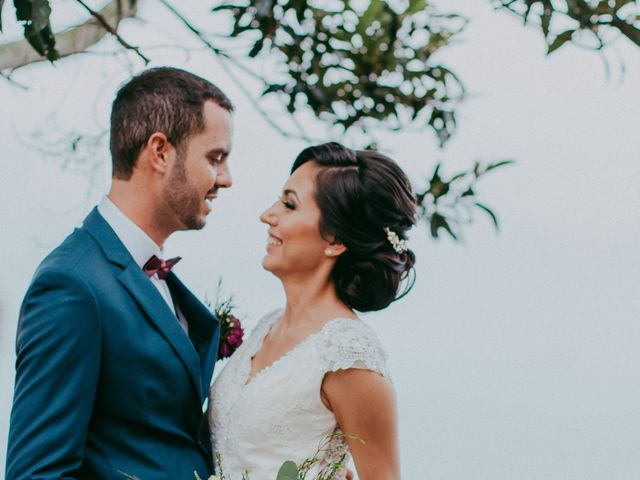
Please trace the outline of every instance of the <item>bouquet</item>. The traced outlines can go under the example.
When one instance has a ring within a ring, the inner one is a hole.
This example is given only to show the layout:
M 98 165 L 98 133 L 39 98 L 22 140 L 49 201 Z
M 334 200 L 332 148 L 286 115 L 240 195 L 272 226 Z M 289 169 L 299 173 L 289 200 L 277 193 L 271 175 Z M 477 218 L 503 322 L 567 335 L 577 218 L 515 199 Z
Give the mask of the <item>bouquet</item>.
M 359 435 L 345 434 L 340 431 L 336 430 L 321 441 L 314 455 L 306 459 L 299 465 L 290 460 L 283 462 L 274 480 L 332 480 L 339 474 L 341 479 L 346 469 L 346 463 L 349 453 L 344 439 L 352 439 L 364 443 Z M 216 460 L 218 465 L 219 475 L 212 475 L 206 480 L 238 480 L 229 478 L 225 475 L 220 455 L 216 452 Z M 322 463 L 317 473 L 312 478 L 308 477 L 313 466 Z M 251 480 L 249 471 L 243 471 L 241 480 Z M 202 480 L 196 472 L 194 472 L 196 480 Z

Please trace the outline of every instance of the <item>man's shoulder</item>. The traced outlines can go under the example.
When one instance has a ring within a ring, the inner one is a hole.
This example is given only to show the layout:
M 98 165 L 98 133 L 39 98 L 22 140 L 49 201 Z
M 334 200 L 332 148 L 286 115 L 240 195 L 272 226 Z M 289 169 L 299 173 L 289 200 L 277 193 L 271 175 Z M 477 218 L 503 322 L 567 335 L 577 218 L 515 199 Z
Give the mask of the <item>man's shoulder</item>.
M 43 260 L 38 267 L 34 276 L 34 280 L 41 276 L 45 276 L 49 274 L 57 274 L 65 276 L 76 276 L 83 277 L 98 265 L 109 263 L 99 246 L 91 236 L 81 228 L 76 228 L 71 234 L 64 239 L 62 243 L 52 250 Z

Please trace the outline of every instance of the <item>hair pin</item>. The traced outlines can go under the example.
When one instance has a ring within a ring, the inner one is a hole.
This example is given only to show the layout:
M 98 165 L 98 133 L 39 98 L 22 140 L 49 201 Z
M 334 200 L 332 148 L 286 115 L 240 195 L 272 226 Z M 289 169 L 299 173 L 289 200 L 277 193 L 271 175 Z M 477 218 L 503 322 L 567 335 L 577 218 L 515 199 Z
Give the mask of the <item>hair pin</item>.
M 405 253 L 408 249 L 408 245 L 406 240 L 400 238 L 394 231 L 387 227 L 385 227 L 384 230 L 387 235 L 387 239 L 397 253 Z

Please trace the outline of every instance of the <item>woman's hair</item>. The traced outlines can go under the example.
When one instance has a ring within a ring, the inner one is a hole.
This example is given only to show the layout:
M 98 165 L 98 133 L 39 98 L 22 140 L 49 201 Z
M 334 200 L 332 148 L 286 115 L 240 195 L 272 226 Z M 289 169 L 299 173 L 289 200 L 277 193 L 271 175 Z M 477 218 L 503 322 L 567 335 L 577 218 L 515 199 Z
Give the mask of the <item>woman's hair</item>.
M 300 153 L 293 164 L 292 173 L 302 165 L 312 161 L 320 168 L 315 181 L 315 199 L 321 213 L 319 227 L 321 236 L 327 240 L 334 239 L 346 246 L 346 251 L 338 257 L 331 274 L 338 296 L 349 307 L 362 312 L 381 310 L 410 291 L 415 279 L 415 255 L 409 248 L 399 253 L 389 239 L 387 229 L 395 233 L 401 240 L 406 240 L 406 233 L 416 222 L 415 198 L 409 180 L 397 164 L 385 155 L 372 150 L 354 151 L 334 142 L 307 148 Z

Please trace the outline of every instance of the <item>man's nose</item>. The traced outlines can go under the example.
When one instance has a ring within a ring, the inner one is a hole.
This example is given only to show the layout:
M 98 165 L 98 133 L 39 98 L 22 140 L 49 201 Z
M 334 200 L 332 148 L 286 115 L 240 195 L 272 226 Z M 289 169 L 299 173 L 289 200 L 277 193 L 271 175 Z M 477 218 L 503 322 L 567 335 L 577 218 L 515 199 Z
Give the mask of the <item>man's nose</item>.
M 232 185 L 232 178 L 228 166 L 224 165 L 225 166 L 219 166 L 217 169 L 216 186 L 219 188 L 230 188 Z

